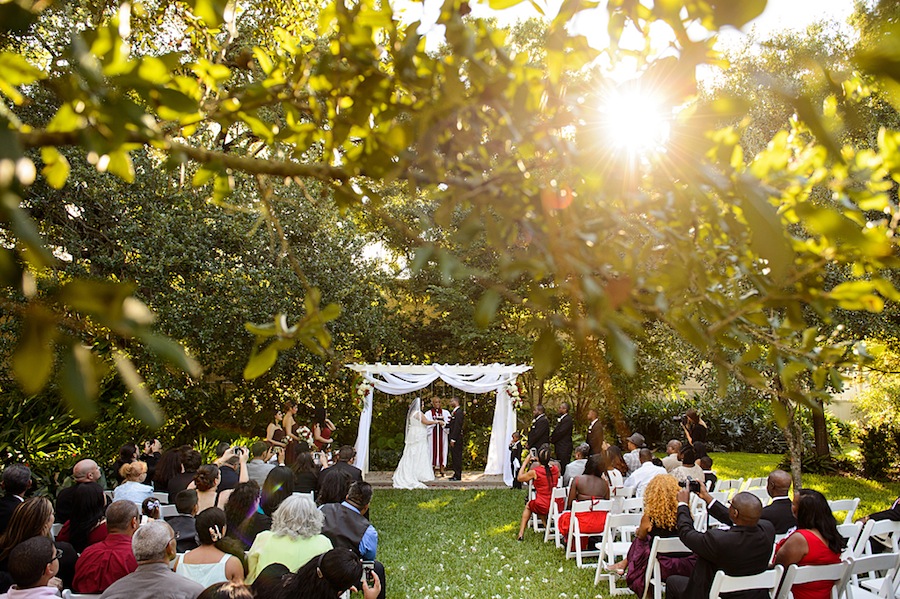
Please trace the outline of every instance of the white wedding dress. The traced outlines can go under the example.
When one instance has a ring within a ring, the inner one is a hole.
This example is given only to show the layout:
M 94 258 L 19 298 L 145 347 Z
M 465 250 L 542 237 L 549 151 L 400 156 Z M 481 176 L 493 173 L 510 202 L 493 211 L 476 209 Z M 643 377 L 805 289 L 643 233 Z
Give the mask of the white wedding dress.
M 422 421 L 424 415 L 419 408 L 419 399 L 417 398 L 412 404 L 408 413 L 404 450 L 399 463 L 393 475 L 393 487 L 400 489 L 424 489 L 428 487 L 423 482 L 434 481 L 434 475 L 431 462 L 431 451 L 427 439 L 428 428 Z

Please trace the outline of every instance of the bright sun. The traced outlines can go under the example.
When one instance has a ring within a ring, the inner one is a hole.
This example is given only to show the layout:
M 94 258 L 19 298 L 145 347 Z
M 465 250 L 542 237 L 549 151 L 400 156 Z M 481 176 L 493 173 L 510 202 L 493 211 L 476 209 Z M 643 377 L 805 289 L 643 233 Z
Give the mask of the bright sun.
M 604 135 L 613 146 L 632 155 L 653 153 L 663 151 L 663 147 L 669 136 L 671 111 L 667 112 L 665 104 L 652 94 L 636 90 L 621 91 L 613 90 L 607 94 L 601 102 L 600 109 Z

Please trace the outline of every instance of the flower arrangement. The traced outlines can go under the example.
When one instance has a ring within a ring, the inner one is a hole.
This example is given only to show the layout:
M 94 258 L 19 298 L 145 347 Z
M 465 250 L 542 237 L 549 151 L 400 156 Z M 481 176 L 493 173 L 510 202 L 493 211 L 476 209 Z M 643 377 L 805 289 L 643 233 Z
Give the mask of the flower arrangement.
M 309 427 L 305 426 L 300 426 L 297 430 L 297 435 L 301 440 L 306 441 L 307 444 L 311 446 L 314 444 L 314 436 L 312 431 Z
M 524 391 L 520 386 L 517 379 L 507 384 L 505 389 L 512 402 L 514 409 L 520 409 L 524 403 L 522 395 Z
M 372 393 L 374 386 L 368 381 L 364 379 L 360 379 L 356 386 L 356 392 L 355 401 L 358 407 L 362 409 L 365 403 L 365 398 Z

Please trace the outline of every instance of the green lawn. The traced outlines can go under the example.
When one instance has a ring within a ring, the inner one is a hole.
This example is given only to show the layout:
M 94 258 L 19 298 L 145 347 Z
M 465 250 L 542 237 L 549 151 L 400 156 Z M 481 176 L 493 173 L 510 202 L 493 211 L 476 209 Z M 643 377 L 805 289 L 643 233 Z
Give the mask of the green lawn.
M 608 596 L 605 580 L 597 588 L 593 584 L 594 569 L 577 569 L 573 560 L 565 560 L 563 553 L 529 530 L 523 543 L 516 542 L 515 538 L 523 506 L 524 492 L 509 489 L 477 491 L 407 491 L 378 489 L 372 501 L 372 520 L 380 534 L 379 559 L 386 564 L 390 598 L 442 599 L 459 598 L 508 598 L 539 599 L 553 597 L 580 599 Z M 821 491 L 830 499 L 861 497 L 860 515 L 887 508 L 900 493 L 900 483 L 883 483 L 852 477 L 805 475 L 804 484 Z M 781 456 L 752 454 L 713 454 L 714 468 L 721 478 L 764 476 L 773 469 Z

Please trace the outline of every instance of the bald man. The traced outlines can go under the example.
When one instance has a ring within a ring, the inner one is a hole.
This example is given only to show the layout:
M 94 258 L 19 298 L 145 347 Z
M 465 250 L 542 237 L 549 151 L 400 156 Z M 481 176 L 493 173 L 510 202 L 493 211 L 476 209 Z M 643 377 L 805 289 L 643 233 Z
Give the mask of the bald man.
M 90 459 L 83 459 L 74 465 L 72 478 L 75 484 L 60 490 L 57 497 L 55 517 L 57 522 L 63 523 L 70 519 L 72 511 L 72 502 L 75 488 L 79 484 L 96 484 L 102 491 L 102 487 L 100 483 L 102 479 L 102 473 L 99 467 L 95 461 Z
M 674 575 L 669 577 L 666 583 L 666 599 L 707 599 L 716 571 L 721 570 L 731 576 L 746 576 L 760 573 L 767 569 L 773 548 L 775 532 L 771 522 L 760 519 L 762 508 L 760 500 L 750 493 L 737 493 L 728 508 L 713 499 L 704 490 L 698 495 L 706 501 L 709 515 L 723 522 L 731 520 L 734 525 L 727 530 L 711 529 L 704 533 L 695 530 L 689 505 L 690 493 L 687 489 L 681 489 L 677 496 L 678 502 L 677 527 L 679 539 L 699 557 L 690 576 Z M 729 595 L 730 599 L 769 599 L 766 590 L 739 591 Z
M 771 499 L 771 503 L 762 509 L 761 518 L 773 523 L 776 534 L 784 534 L 796 528 L 797 521 L 792 509 L 792 500 L 789 494 L 792 482 L 790 474 L 782 470 L 775 470 L 768 476 L 766 489 Z

